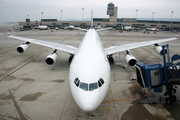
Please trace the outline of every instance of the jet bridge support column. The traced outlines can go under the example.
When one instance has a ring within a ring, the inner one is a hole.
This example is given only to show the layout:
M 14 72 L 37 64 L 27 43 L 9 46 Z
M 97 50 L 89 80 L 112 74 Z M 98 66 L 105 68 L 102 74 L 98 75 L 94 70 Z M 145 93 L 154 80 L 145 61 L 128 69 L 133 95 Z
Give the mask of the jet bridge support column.
M 180 60 L 180 56 L 175 54 L 175 55 L 172 56 L 171 61 L 170 59 L 169 48 L 169 44 L 167 44 L 162 46 L 163 51 L 163 55 L 164 69 L 164 83 L 161 84 L 164 84 L 166 87 L 166 92 L 164 94 L 166 97 L 166 102 L 168 103 L 172 103 L 176 101 L 176 95 L 175 97 L 176 90 L 177 89 L 173 87 L 176 85 L 180 85 L 180 63 L 178 62 L 179 63 L 174 63 L 175 60 Z M 165 53 L 165 52 L 167 49 L 167 57 Z M 166 61 L 166 57 L 168 61 L 167 63 Z
M 163 65 L 159 64 L 145 64 L 137 63 L 136 66 L 137 82 L 144 88 L 149 88 L 154 89 L 154 92 L 163 92 L 163 89 L 162 89 L 165 85 L 165 92 L 164 94 L 165 98 L 161 96 L 159 100 L 163 100 L 164 99 L 166 103 L 172 103 L 176 101 L 176 97 L 175 95 L 176 91 L 176 87 L 173 86 L 178 85 L 180 85 L 180 62 L 176 63 L 173 61 L 178 60 L 180 60 L 180 55 L 176 55 L 176 54 L 172 56 L 171 60 L 170 62 L 169 45 L 167 44 L 162 46 L 163 54 Z M 167 51 L 167 55 L 166 53 Z

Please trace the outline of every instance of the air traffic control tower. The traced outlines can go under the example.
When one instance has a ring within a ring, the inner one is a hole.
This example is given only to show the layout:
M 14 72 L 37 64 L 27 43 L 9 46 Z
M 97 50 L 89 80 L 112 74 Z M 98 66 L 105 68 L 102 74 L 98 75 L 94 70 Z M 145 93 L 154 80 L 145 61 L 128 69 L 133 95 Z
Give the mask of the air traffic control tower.
M 118 8 L 113 6 L 115 5 L 111 2 L 106 6 L 108 6 L 107 9 L 107 15 L 109 15 L 109 22 L 117 22 L 117 14 Z

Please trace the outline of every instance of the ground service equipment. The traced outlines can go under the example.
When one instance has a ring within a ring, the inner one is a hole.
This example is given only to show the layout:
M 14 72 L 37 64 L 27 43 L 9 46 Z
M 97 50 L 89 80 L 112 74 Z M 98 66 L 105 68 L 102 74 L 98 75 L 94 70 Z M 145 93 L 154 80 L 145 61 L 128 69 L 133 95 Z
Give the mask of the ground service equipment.
M 159 64 L 144 64 L 137 62 L 136 67 L 137 82 L 139 83 L 141 87 L 146 88 L 154 89 L 154 92 L 164 92 L 164 97 L 160 97 L 160 101 L 163 99 L 165 99 L 166 103 L 172 103 L 176 101 L 177 99 L 175 95 L 176 91 L 176 85 L 180 85 L 180 62 L 176 62 L 179 60 L 180 60 L 180 55 L 176 54 L 171 57 L 171 61 L 170 59 L 169 50 L 169 46 L 168 44 L 162 46 L 163 50 L 163 65 Z M 163 91 L 163 87 L 165 87 L 165 91 Z M 165 54 L 166 52 L 164 51 L 167 51 L 167 54 Z M 168 62 L 166 60 L 167 58 Z

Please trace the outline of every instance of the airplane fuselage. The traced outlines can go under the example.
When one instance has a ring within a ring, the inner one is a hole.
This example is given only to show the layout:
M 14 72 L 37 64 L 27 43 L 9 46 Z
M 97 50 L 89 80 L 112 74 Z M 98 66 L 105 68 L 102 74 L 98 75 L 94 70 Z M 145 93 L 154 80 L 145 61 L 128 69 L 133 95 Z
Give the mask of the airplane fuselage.
M 79 47 L 79 49 L 75 54 L 70 66 L 69 78 L 71 91 L 75 101 L 80 108 L 84 111 L 89 112 L 94 110 L 97 109 L 104 99 L 108 90 L 110 81 L 110 74 L 111 76 L 110 66 L 107 58 L 107 54 L 105 52 L 99 36 L 95 30 L 90 28 L 84 37 L 82 42 Z
M 48 26 L 44 25 L 37 27 L 41 30 L 45 30 L 48 29 Z
M 126 26 L 125 25 L 124 30 L 132 30 L 132 27 L 130 26 Z

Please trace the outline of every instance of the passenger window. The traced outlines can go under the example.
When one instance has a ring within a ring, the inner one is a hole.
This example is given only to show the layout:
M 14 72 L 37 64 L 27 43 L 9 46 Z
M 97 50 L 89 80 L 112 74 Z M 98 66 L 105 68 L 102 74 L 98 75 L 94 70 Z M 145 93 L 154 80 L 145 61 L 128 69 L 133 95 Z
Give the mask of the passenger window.
M 89 91 L 90 91 L 94 90 L 98 88 L 97 83 L 92 83 L 90 84 L 89 85 Z
M 86 83 L 80 82 L 80 88 L 84 90 L 88 91 L 88 84 Z
M 77 77 L 74 81 L 75 84 L 78 88 L 80 81 Z

